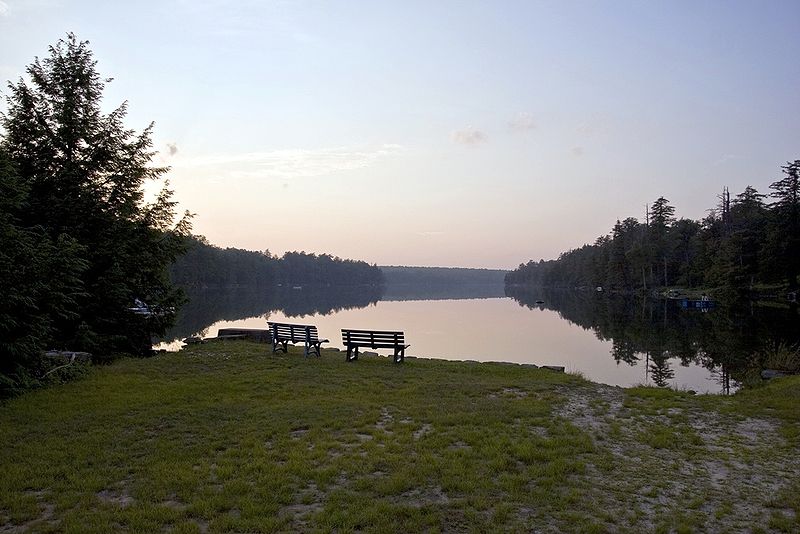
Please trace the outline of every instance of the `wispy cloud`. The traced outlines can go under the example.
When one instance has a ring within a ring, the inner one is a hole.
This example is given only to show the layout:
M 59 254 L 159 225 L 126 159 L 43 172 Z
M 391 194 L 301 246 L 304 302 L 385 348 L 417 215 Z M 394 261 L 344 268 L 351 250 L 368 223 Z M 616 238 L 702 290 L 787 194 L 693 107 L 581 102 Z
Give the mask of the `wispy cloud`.
M 7 17 L 9 14 L 9 6 L 6 1 L 0 0 L 0 17 Z
M 584 148 L 580 146 L 574 146 L 571 150 L 571 154 L 575 157 L 580 157 L 584 155 Z
M 718 166 L 722 165 L 739 158 L 739 156 L 735 154 L 724 154 L 719 158 L 713 162 L 712 166 Z
M 523 132 L 531 130 L 536 128 L 536 124 L 533 117 L 530 113 L 520 112 L 515 118 L 510 121 L 508 125 L 510 130 L 516 132 Z
M 585 120 L 577 125 L 576 130 L 581 135 L 589 136 L 604 135 L 608 133 L 611 125 L 611 122 L 608 116 L 600 113 L 594 113 Z
M 364 168 L 374 164 L 377 160 L 402 151 L 402 146 L 394 144 L 385 144 L 377 147 L 341 147 L 310 149 L 288 149 L 231 154 L 223 154 L 191 158 L 177 158 L 173 166 L 177 168 L 196 168 L 200 167 L 223 168 L 230 179 L 266 176 L 288 178 L 320 176 L 342 171 Z
M 487 136 L 483 131 L 470 127 L 465 128 L 465 129 L 454 131 L 451 136 L 454 142 L 466 145 L 476 145 L 487 141 Z
M 161 150 L 158 151 L 155 157 L 156 161 L 159 165 L 172 166 L 175 161 L 176 156 L 179 150 L 176 142 L 165 142 Z

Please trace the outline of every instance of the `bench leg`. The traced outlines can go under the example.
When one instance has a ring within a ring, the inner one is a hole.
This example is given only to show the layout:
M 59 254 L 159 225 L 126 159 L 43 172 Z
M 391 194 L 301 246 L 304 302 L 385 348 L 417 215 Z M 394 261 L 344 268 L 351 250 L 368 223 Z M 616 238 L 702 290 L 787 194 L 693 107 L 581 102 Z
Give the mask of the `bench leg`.
M 397 346 L 394 350 L 394 363 L 400 363 L 404 362 L 404 354 L 405 348 L 397 348 Z
M 304 357 L 308 357 L 309 355 L 309 344 L 310 343 L 306 342 L 304 344 Z
M 306 343 L 305 345 L 304 356 L 308 357 L 313 356 L 321 357 L 320 347 L 321 349 L 321 343 Z
M 358 352 L 359 348 L 357 345 L 356 347 L 348 346 L 347 349 L 346 362 L 350 362 L 354 361 L 358 359 Z

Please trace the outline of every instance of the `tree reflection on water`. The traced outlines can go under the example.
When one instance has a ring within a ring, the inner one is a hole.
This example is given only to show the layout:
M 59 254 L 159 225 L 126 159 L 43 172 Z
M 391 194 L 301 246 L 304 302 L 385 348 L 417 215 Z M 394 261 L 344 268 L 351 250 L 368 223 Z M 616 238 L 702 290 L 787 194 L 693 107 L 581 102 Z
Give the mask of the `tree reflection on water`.
M 305 286 L 300 289 L 284 286 L 257 289 L 245 288 L 198 289 L 187 290 L 188 303 L 178 313 L 175 326 L 168 332 L 163 341 L 169 342 L 185 338 L 200 333 L 204 335 L 209 326 L 219 321 L 236 321 L 254 317 L 266 316 L 279 310 L 291 318 L 317 314 L 325 315 L 346 309 L 361 308 L 374 304 L 381 299 L 382 288 L 378 286 L 319 287 Z
M 732 382 L 741 382 L 752 369 L 754 356 L 766 347 L 777 343 L 796 344 L 800 341 L 800 320 L 796 306 L 779 304 L 761 305 L 747 301 L 720 302 L 716 308 L 707 313 L 697 310 L 683 310 L 677 300 L 644 298 L 635 296 L 579 291 L 508 287 L 505 291 L 521 305 L 530 309 L 541 308 L 555 311 L 564 319 L 586 329 L 591 329 L 599 339 L 612 342 L 611 356 L 618 362 L 634 365 L 643 361 L 650 379 L 658 386 L 666 386 L 675 375 L 674 366 L 676 362 L 681 365 L 698 364 L 714 372 L 724 392 L 730 392 Z
M 359 285 L 349 286 L 303 286 L 299 288 L 288 286 L 253 288 L 185 289 L 189 301 L 178 313 L 175 326 L 168 332 L 163 341 L 170 342 L 199 334 L 204 338 L 209 326 L 220 321 L 237 321 L 254 317 L 265 317 L 274 312 L 280 312 L 289 317 L 301 317 L 311 315 L 328 315 L 339 311 L 367 307 L 383 300 L 395 301 L 494 298 L 505 296 L 502 283 L 490 284 L 464 284 L 439 282 L 434 284 L 388 284 L 384 286 Z
M 681 309 L 678 301 L 585 291 L 538 290 L 509 287 L 504 292 L 521 306 L 533 310 L 549 310 L 568 322 L 593 333 L 597 339 L 610 344 L 610 356 L 617 365 L 643 366 L 645 382 L 665 386 L 675 382 L 677 366 L 699 366 L 711 373 L 724 393 L 744 382 L 760 362 L 755 356 L 763 354 L 765 349 L 781 345 L 795 347 L 800 341 L 800 320 L 796 306 L 780 304 L 760 305 L 746 301 L 721 302 L 709 313 Z M 388 287 L 368 286 L 329 287 L 279 287 L 255 290 L 246 288 L 210 289 L 189 291 L 189 302 L 180 312 L 175 326 L 164 341 L 170 342 L 198 334 L 205 336 L 210 325 L 223 321 L 232 322 L 278 314 L 304 321 L 306 316 L 331 316 L 341 311 L 365 308 L 381 301 L 422 301 L 496 298 L 502 296 L 502 287 L 472 287 L 459 286 L 427 288 L 417 285 Z M 417 337 L 431 335 L 428 349 L 431 355 L 441 356 L 442 348 L 430 332 L 453 327 L 434 315 L 441 307 L 412 305 L 418 316 Z M 504 321 L 516 320 L 510 317 L 499 318 L 492 328 L 504 328 Z M 473 347 L 465 346 L 457 354 L 469 352 Z M 543 335 L 532 329 L 526 336 Z M 470 313 L 483 313 L 473 306 Z M 443 331 L 442 336 L 449 339 L 453 336 Z

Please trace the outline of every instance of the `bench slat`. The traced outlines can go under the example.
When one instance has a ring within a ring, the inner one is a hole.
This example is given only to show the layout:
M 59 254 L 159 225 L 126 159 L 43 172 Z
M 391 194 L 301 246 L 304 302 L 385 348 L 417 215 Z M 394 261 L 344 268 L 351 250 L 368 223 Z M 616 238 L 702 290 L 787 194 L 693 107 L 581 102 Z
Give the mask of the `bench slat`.
M 374 338 L 385 339 L 393 339 L 396 337 L 402 337 L 404 333 L 400 332 L 385 332 L 387 333 L 380 332 L 360 333 L 348 332 L 351 337 L 356 338 L 361 338 L 370 339 Z
M 350 338 L 344 341 L 347 344 L 368 346 L 382 344 L 395 345 L 399 345 L 404 344 L 405 340 L 401 338 L 395 339 L 366 339 Z
M 343 329 L 343 333 L 346 332 L 352 337 L 367 338 L 381 338 L 392 339 L 397 336 L 403 336 L 403 332 L 357 332 L 347 331 Z
M 345 341 L 345 344 L 354 346 L 357 345 L 368 347 L 371 346 L 376 347 L 379 345 L 383 346 L 384 345 L 392 347 L 392 346 L 396 346 L 403 345 L 406 341 L 401 339 L 395 340 L 370 340 L 366 339 L 362 340 L 354 339 L 350 339 Z
M 352 334 L 388 334 L 392 335 L 397 334 L 403 335 L 403 331 L 397 331 L 375 330 L 351 329 L 342 329 L 342 332 L 348 332 Z

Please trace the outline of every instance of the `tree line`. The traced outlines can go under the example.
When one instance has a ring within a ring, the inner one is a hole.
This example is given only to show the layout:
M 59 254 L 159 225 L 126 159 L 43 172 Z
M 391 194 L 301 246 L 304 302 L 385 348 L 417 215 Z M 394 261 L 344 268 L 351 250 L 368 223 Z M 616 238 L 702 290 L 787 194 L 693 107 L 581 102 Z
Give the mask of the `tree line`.
M 505 279 L 506 285 L 515 285 L 566 288 L 601 286 L 606 289 L 623 291 L 646 290 L 665 287 L 713 287 L 740 292 L 752 291 L 766 285 L 783 286 L 796 291 L 800 272 L 800 159 L 781 167 L 783 177 L 770 185 L 771 192 L 766 196 L 750 186 L 732 199 L 726 187 L 719 197 L 719 202 L 706 217 L 698 221 L 675 217 L 675 209 L 666 198 L 660 197 L 648 207 L 644 222 L 632 217 L 616 222 L 610 233 L 598 237 L 595 242 L 563 253 L 555 260 L 530 261 L 509 272 Z
M 507 271 L 496 269 L 438 267 L 389 266 L 380 266 L 388 285 L 441 286 L 493 285 L 502 284 Z
M 327 254 L 318 254 L 294 251 L 285 253 L 281 258 L 267 251 L 261 252 L 232 248 L 223 248 L 212 245 L 203 236 L 191 236 L 188 249 L 170 268 L 170 275 L 173 282 L 179 286 L 189 288 L 300 286 L 309 285 L 322 286 L 377 285 L 383 284 L 383 276 L 380 268 L 362 261 L 343 259 Z

